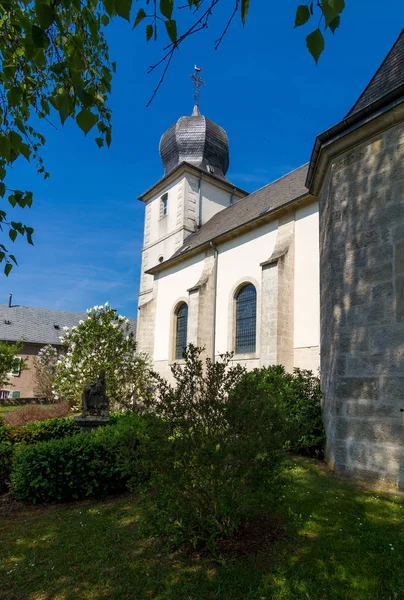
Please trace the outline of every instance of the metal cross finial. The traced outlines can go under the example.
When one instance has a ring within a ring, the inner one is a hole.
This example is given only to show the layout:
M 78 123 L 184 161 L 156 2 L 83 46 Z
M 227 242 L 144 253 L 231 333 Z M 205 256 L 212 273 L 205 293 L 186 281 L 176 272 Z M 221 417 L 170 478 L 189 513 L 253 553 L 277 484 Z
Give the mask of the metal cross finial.
M 190 77 L 193 81 L 195 88 L 195 101 L 196 105 L 199 105 L 199 91 L 200 87 L 204 86 L 205 84 L 202 79 L 200 73 L 202 69 L 202 68 L 195 65 L 194 68 L 194 72 Z

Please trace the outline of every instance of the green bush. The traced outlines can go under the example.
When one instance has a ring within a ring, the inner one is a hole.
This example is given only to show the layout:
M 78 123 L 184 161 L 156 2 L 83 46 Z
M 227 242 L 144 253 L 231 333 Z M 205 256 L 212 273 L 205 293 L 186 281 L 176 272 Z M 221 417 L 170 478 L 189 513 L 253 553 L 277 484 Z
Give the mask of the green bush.
M 144 425 L 141 418 L 132 414 L 118 419 L 115 425 L 109 425 L 91 432 L 79 434 L 57 440 L 46 441 L 27 446 L 19 445 L 15 450 L 11 478 L 12 491 L 19 499 L 34 502 L 75 500 L 89 496 L 96 496 L 123 490 L 128 480 L 136 481 L 136 462 L 139 452 L 139 434 Z
M 156 374 L 156 392 L 148 407 L 149 413 L 143 439 L 143 455 L 151 473 L 152 491 L 145 504 L 146 516 L 145 522 L 154 524 L 157 533 L 167 535 L 175 544 L 190 543 L 194 546 L 203 545 L 213 548 L 217 537 L 229 536 L 244 518 L 259 510 L 261 491 L 273 486 L 285 454 L 283 450 L 286 436 L 283 413 L 276 399 L 268 403 L 266 393 L 258 394 L 240 365 L 229 367 L 230 355 L 225 355 L 214 364 L 208 359 L 204 362 L 201 358 L 201 350 L 190 345 L 184 353 L 185 365 L 172 365 L 172 372 L 176 382 L 175 388 Z
M 322 420 L 321 409 L 321 401 L 322 397 L 319 378 L 314 376 L 312 372 L 307 370 L 294 369 L 294 373 L 287 373 L 281 364 L 250 371 L 246 376 L 251 386 L 255 387 L 258 394 L 266 394 L 269 402 L 276 398 L 281 407 L 288 425 L 289 435 L 285 447 L 295 452 L 320 458 L 324 456 L 325 432 Z
M 11 473 L 12 463 L 13 447 L 11 443 L 4 441 L 0 441 L 0 493 L 6 491 L 8 488 Z
M 3 425 L 0 429 L 0 442 L 7 441 L 13 444 L 23 443 L 30 444 L 55 439 L 59 439 L 80 433 L 80 426 L 74 421 L 73 417 L 66 418 L 53 418 L 42 421 L 36 421 L 23 426 Z

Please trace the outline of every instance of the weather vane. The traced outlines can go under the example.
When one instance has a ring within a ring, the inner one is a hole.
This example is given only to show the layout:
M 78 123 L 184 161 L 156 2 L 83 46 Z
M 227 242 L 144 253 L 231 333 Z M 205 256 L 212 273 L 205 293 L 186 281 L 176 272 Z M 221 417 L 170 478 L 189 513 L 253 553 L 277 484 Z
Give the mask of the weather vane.
M 195 88 L 195 104 L 199 106 L 199 89 L 203 86 L 205 85 L 201 77 L 200 72 L 203 69 L 194 65 L 194 72 L 190 77 L 192 80 L 194 84 Z

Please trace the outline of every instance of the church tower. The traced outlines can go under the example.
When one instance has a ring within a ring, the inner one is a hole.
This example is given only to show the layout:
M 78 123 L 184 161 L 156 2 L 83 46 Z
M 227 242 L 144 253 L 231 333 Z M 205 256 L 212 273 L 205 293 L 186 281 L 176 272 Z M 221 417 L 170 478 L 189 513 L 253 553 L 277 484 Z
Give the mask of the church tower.
M 152 355 L 152 346 L 154 327 L 154 304 L 156 280 L 148 271 L 159 263 L 163 263 L 174 255 L 183 245 L 187 237 L 196 231 L 217 213 L 248 194 L 234 186 L 226 177 L 229 164 L 229 147 L 227 134 L 224 129 L 201 114 L 199 106 L 199 88 L 203 83 L 196 67 L 195 74 L 191 76 L 195 83 L 195 103 L 192 115 L 179 118 L 161 137 L 159 149 L 164 169 L 164 176 L 138 198 L 145 204 L 145 218 L 139 301 L 138 331 L 137 336 L 139 349 Z

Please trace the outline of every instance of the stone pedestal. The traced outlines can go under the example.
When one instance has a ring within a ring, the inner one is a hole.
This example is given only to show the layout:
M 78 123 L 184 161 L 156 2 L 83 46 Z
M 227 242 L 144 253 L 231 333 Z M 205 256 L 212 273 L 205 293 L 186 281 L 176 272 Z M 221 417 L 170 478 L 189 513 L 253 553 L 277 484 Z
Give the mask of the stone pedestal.
M 110 420 L 110 416 L 99 416 L 89 415 L 85 416 L 79 415 L 74 417 L 74 421 L 84 430 L 92 430 L 105 425 L 109 424 Z

